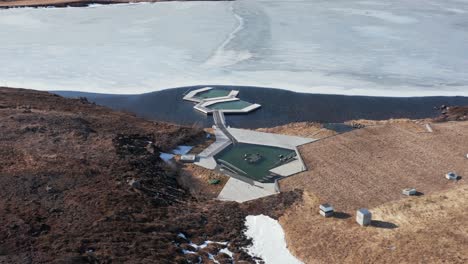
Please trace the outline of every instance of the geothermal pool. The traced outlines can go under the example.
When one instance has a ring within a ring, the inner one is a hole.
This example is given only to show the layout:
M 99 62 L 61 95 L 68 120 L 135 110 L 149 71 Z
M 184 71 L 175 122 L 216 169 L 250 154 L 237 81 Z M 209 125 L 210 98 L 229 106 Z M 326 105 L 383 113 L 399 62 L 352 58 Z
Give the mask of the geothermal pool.
M 5 64 L 0 69 L 0 85 L 48 90 L 71 90 L 127 94 L 155 91 L 167 88 L 197 85 L 242 85 L 280 88 L 309 93 L 391 96 L 468 95 L 468 2 L 459 0 L 381 1 L 338 0 L 334 1 L 292 0 L 238 0 L 227 2 L 179 2 L 130 4 L 73 8 L 28 8 L 0 10 L 0 60 Z

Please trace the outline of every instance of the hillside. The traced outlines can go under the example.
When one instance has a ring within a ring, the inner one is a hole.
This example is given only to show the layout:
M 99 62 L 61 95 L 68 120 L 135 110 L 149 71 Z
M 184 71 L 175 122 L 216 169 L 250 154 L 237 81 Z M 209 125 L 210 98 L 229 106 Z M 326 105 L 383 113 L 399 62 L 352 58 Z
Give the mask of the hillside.
M 442 176 L 449 171 L 455 171 L 461 175 L 468 175 L 467 157 L 467 145 L 462 142 L 468 142 L 468 122 L 446 123 L 440 123 L 432 124 L 433 133 L 426 132 L 423 124 L 409 122 L 372 126 L 324 139 L 314 143 L 305 145 L 299 148 L 308 171 L 282 181 L 281 185 L 286 190 L 306 185 L 308 191 L 315 193 L 341 210 L 350 210 L 361 207 L 370 207 L 401 198 L 401 190 L 410 187 L 414 187 L 425 193 L 451 188 L 453 184 Z
M 412 262 L 437 263 L 466 263 L 468 259 L 467 229 L 466 176 L 468 172 L 468 121 L 431 123 L 432 133 L 424 126 L 429 120 L 405 120 L 371 121 L 359 120 L 368 127 L 326 138 L 301 146 L 299 150 L 308 170 L 280 181 L 281 191 L 299 189 L 304 192 L 303 202 L 297 204 L 288 210 L 284 217 L 280 218 L 291 252 L 307 263 L 408 263 Z M 371 226 L 363 228 L 355 223 L 355 211 L 361 207 L 368 208 L 374 214 Z M 331 203 L 338 213 L 334 218 L 325 219 L 318 214 L 319 203 Z M 448 111 L 435 120 L 460 120 L 461 106 L 455 111 Z M 401 195 L 402 189 L 415 187 L 420 194 L 413 197 Z M 450 171 L 455 171 L 462 178 L 457 181 L 449 181 L 443 176 Z
M 250 204 L 241 204 L 215 201 L 198 196 L 194 198 L 176 180 L 178 171 L 164 163 L 159 157 L 159 151 L 169 151 L 179 144 L 189 144 L 203 140 L 204 134 L 201 129 L 145 120 L 126 113 L 118 112 L 92 104 L 83 99 L 67 99 L 46 93 L 29 90 L 0 88 L 0 223 L 0 263 L 194 263 L 201 259 L 206 263 L 210 263 L 208 251 L 222 263 L 231 263 L 231 257 L 219 250 L 226 247 L 240 263 L 252 263 L 253 259 L 241 249 L 250 243 L 243 234 L 245 215 L 263 213 L 276 218 L 301 196 L 296 193 L 287 193 Z M 227 243 L 227 245 L 214 244 L 202 249 L 193 247 L 207 240 Z M 194 251 L 190 254 L 184 254 L 184 250 Z

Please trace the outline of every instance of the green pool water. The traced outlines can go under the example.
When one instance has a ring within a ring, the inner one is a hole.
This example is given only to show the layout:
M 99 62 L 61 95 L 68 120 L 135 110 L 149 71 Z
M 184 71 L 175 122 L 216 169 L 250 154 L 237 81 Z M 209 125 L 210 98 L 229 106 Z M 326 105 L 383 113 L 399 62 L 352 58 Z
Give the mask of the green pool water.
M 212 89 L 210 90 L 204 91 L 196 94 L 195 96 L 196 98 L 205 99 L 210 98 L 223 97 L 229 95 L 230 91 L 228 90 Z
M 230 109 L 235 110 L 239 110 L 249 106 L 253 104 L 250 103 L 245 101 L 239 100 L 237 101 L 232 101 L 216 103 L 208 106 L 207 107 L 211 109 L 218 110 L 225 110 Z
M 288 162 L 281 162 L 279 156 L 288 157 L 295 157 L 297 153 L 293 150 L 275 147 L 241 143 L 235 145 L 231 145 L 216 155 L 215 158 L 219 164 L 221 164 L 240 175 L 257 181 L 264 182 L 269 181 L 266 177 L 270 174 L 269 170 Z M 256 161 L 252 163 L 245 160 L 245 154 L 254 158 L 250 159 Z M 261 158 L 258 161 L 258 153 Z

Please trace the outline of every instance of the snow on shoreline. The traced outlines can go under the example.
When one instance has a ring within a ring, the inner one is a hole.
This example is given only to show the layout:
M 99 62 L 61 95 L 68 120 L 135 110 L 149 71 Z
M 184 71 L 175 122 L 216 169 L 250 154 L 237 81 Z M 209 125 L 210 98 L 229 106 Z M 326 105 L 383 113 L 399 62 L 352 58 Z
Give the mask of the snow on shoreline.
M 264 215 L 258 215 L 256 216 L 250 215 L 246 217 L 246 224 L 247 228 L 245 235 L 253 240 L 253 245 L 247 249 L 250 255 L 262 258 L 265 262 L 265 264 L 304 264 L 291 254 L 287 248 L 286 242 L 284 236 L 284 231 L 278 221 Z

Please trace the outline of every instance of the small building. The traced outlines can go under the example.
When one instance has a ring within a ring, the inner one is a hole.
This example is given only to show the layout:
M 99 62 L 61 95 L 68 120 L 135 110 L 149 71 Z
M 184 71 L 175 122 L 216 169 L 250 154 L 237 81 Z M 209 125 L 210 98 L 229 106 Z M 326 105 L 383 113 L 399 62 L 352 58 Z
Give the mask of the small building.
M 458 179 L 458 175 L 457 174 L 453 172 L 450 172 L 445 175 L 446 179 L 451 180 L 456 180 Z
M 320 210 L 320 214 L 325 217 L 329 217 L 333 215 L 334 213 L 334 209 L 331 205 L 326 203 L 327 204 L 322 204 L 319 206 Z
M 180 160 L 181 162 L 186 163 L 192 163 L 196 161 L 196 155 L 190 154 L 184 154 L 186 155 L 181 155 Z
M 362 209 L 358 209 L 356 215 L 356 222 L 362 226 L 367 226 L 371 224 L 372 216 L 371 212 L 368 209 L 364 208 L 360 208 Z
M 406 188 L 408 189 L 404 189 L 402 192 L 402 194 L 409 196 L 417 195 L 416 194 L 417 192 L 415 188 Z

